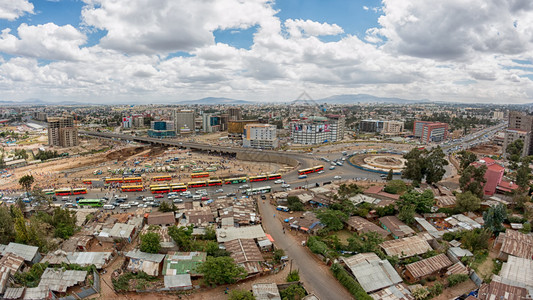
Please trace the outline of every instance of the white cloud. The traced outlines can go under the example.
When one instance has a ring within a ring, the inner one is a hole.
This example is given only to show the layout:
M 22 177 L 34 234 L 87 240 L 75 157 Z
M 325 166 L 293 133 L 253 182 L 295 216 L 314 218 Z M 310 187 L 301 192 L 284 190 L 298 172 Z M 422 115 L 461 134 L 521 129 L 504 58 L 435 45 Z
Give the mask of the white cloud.
M 41 25 L 33 26 L 22 23 L 17 30 L 18 37 L 10 33 L 10 29 L 3 29 L 0 35 L 0 51 L 10 54 L 46 59 L 59 60 L 73 60 L 82 59 L 86 51 L 78 47 L 86 43 L 86 36 L 70 25 L 60 26 L 53 23 L 49 23 Z
M 367 6 L 363 6 L 363 9 L 366 11 L 370 10 L 369 9 L 369 7 Z
M 0 19 L 6 19 L 12 21 L 20 17 L 26 13 L 34 14 L 34 5 L 27 0 L 2 0 L 0 3 Z
M 141 53 L 145 54 L 166 53 L 181 51 L 192 51 L 197 48 L 213 44 L 214 40 L 213 31 L 217 29 L 225 30 L 234 28 L 243 29 L 260 23 L 275 13 L 271 7 L 268 0 L 252 0 L 248 1 L 230 0 L 211 1 L 205 0 L 191 1 L 185 0 L 86 0 L 87 5 L 83 8 L 82 17 L 86 25 L 107 31 L 107 35 L 102 39 L 100 46 L 129 53 Z
M 310 20 L 303 20 L 299 19 L 295 20 L 291 19 L 287 19 L 284 24 L 287 30 L 292 37 L 301 37 L 303 34 L 309 36 L 321 36 L 336 35 L 341 34 L 344 32 L 342 28 L 336 24 L 332 24 L 315 22 Z

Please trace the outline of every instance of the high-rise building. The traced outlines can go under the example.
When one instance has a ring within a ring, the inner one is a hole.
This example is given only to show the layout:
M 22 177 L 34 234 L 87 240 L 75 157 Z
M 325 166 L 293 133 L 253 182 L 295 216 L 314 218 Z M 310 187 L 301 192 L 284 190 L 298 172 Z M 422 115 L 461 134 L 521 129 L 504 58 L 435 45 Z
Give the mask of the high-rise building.
M 127 116 L 122 118 L 122 127 L 125 128 L 131 128 L 133 124 L 133 117 L 129 116 Z
M 359 123 L 359 131 L 362 132 L 374 132 L 378 133 L 382 131 L 384 126 L 383 121 L 379 120 L 367 119 L 365 120 L 361 120 Z
M 506 152 L 507 146 L 516 140 L 520 139 L 524 141 L 524 147 L 522 152 L 522 156 L 533 155 L 533 139 L 531 138 L 533 126 L 533 116 L 525 113 L 526 112 L 510 111 L 508 117 L 508 127 L 505 131 L 505 134 L 503 148 L 504 153 Z
M 202 116 L 202 131 L 206 133 L 211 133 L 220 131 L 220 116 L 216 114 L 212 113 L 204 113 Z
M 277 129 L 275 125 L 265 124 L 247 124 L 244 128 L 243 143 L 243 147 L 248 147 L 264 149 L 273 149 L 278 147 Z
M 290 121 L 289 128 L 291 133 L 291 137 L 294 143 L 301 144 L 320 144 L 322 143 L 339 141 L 344 138 L 345 122 L 345 115 L 328 115 L 325 117 L 314 116 L 307 118 Z
M 144 117 L 140 116 L 134 116 L 133 119 L 133 125 L 135 128 L 144 127 Z
M 448 135 L 448 124 L 444 123 L 433 122 L 423 121 L 415 121 L 413 130 L 415 137 L 419 137 L 423 143 L 438 142 L 442 141 L 446 139 Z
M 231 121 L 235 121 L 242 120 L 242 112 L 240 108 L 229 108 L 227 114 L 228 112 L 229 119 L 227 120 Z
M 181 135 L 195 133 L 195 114 L 193 110 L 175 110 L 173 118 L 174 122 L 174 126 L 176 133 Z
M 247 124 L 253 124 L 258 123 L 258 120 L 240 120 L 236 121 L 228 121 L 228 137 L 232 138 L 233 139 L 240 139 L 244 133 L 244 129 Z
M 151 137 L 164 138 L 175 137 L 176 133 L 174 127 L 174 122 L 172 121 L 151 121 L 151 128 L 152 129 L 148 130 L 148 135 Z
M 65 116 L 61 117 L 51 117 L 47 118 L 48 126 L 48 144 L 52 146 L 67 147 L 72 147 L 78 145 L 78 131 L 76 125 L 72 116 Z

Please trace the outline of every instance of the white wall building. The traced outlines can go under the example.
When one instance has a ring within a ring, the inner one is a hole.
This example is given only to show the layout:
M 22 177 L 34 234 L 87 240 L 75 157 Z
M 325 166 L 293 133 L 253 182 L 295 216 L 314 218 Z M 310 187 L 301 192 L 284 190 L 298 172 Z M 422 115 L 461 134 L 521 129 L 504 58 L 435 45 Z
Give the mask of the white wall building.
M 244 129 L 243 142 L 243 147 L 248 147 L 266 149 L 273 149 L 278 147 L 277 129 L 275 125 L 265 124 L 247 124 Z

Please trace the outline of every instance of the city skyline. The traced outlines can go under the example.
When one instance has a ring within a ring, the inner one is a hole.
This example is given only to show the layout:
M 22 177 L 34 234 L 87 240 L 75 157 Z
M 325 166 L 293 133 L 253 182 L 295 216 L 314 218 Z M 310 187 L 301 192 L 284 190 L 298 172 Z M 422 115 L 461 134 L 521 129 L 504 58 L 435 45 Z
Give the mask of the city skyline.
M 36 98 L 48 101 L 70 101 L 100 103 L 143 103 L 191 100 L 212 96 L 261 102 L 291 101 L 304 90 L 317 99 L 340 94 L 366 94 L 407 99 L 478 103 L 530 103 L 533 98 L 533 43 L 532 29 L 533 6 L 527 1 L 498 2 L 494 1 L 449 1 L 436 5 L 421 0 L 401 1 L 260 1 L 160 1 L 156 3 L 141 0 L 112 2 L 107 0 L 61 1 L 45 1 L 13 0 L 0 5 L 0 80 L 1 100 L 14 101 Z

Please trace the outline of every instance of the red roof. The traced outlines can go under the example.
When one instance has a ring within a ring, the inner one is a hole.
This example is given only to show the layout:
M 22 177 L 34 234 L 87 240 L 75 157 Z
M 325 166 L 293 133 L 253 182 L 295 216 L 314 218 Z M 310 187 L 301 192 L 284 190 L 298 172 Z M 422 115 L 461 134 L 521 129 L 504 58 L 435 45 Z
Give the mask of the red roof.
M 497 164 L 493 164 L 488 166 L 488 170 L 494 171 L 497 172 L 503 172 L 505 170 L 504 167 L 501 166 Z
M 518 185 L 515 183 L 507 181 L 502 180 L 498 186 L 497 188 L 507 192 L 510 192 L 518 188 Z
M 491 165 L 495 163 L 495 160 L 491 159 L 493 158 L 488 157 L 484 157 L 480 160 L 484 161 L 487 166 Z
M 369 187 L 369 188 L 365 190 L 365 193 L 374 194 L 376 194 L 382 191 L 383 187 L 381 186 L 373 186 Z

